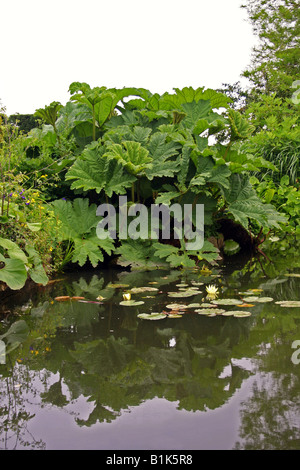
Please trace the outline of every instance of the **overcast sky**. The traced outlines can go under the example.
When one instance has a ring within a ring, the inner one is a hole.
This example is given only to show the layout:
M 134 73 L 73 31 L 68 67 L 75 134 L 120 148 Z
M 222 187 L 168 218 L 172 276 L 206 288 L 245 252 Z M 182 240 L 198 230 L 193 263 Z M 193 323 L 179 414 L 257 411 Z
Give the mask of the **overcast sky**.
M 53 0 L 0 0 L 1 57 L 0 62 L 0 99 L 8 114 L 19 113 L 31 113 L 53 101 L 67 102 L 69 98 L 69 85 L 74 81 L 83 81 L 95 86 L 117 87 L 132 86 L 147 88 L 154 93 L 171 92 L 174 87 L 190 86 L 194 87 L 219 88 L 224 82 L 233 83 L 239 80 L 241 72 L 250 64 L 252 48 L 256 41 L 244 10 L 240 8 L 242 0 Z

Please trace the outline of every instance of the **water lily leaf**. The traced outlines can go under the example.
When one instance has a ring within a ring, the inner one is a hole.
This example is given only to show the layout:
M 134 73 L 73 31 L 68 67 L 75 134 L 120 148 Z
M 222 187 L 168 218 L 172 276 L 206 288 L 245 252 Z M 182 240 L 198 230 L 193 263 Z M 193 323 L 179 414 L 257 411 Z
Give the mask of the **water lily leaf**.
M 166 305 L 166 308 L 168 308 L 172 310 L 178 310 L 187 308 L 189 306 L 187 306 L 183 304 L 174 303 Z
M 216 304 L 208 303 L 203 303 L 199 306 L 202 308 L 216 308 L 217 306 Z
M 202 303 L 202 305 L 199 303 L 192 303 L 190 304 L 189 304 L 185 307 L 188 308 L 200 308 L 204 305 Z M 209 306 L 211 306 L 210 304 Z
M 257 301 L 257 302 L 262 303 L 270 302 L 274 300 L 273 299 L 272 297 L 260 297 Z
M 183 284 L 176 284 L 176 287 L 181 287 L 182 288 L 189 287 L 189 285 L 187 284 L 181 283 Z
M 254 304 L 244 303 L 245 304 L 241 304 L 240 303 L 239 308 L 246 307 L 247 308 L 256 306 Z
M 144 304 L 144 301 L 127 300 L 123 301 L 122 300 L 119 304 L 123 306 L 136 306 Z
M 147 320 L 158 320 L 166 318 L 166 315 L 161 313 L 152 313 L 150 314 L 144 313 L 137 315 L 138 317 L 139 318 Z
M 191 283 L 195 286 L 200 286 L 205 284 L 201 282 L 191 281 Z
M 182 318 L 182 315 L 180 314 L 168 314 L 167 317 L 170 318 Z
M 243 311 L 235 311 L 233 315 L 235 317 L 246 317 L 251 316 L 251 312 Z
M 245 297 L 243 298 L 244 302 L 248 302 L 250 303 L 254 302 L 258 302 L 259 297 L 257 296 L 247 296 L 249 297 Z
M 248 297 L 244 297 L 244 299 L 242 299 L 246 302 L 254 302 L 263 303 L 273 301 L 273 298 L 269 297 L 262 297 L 254 296 L 250 296 Z
M 222 316 L 233 316 L 235 312 L 236 311 L 224 311 L 222 314 Z
M 189 297 L 197 294 L 197 292 L 193 291 L 186 291 L 184 292 L 169 292 L 168 295 L 169 297 L 180 298 Z
M 133 294 L 143 293 L 148 291 L 151 292 L 155 292 L 159 290 L 158 288 L 151 287 L 147 286 L 149 287 L 140 287 L 132 288 L 128 291 Z
M 58 296 L 60 297 L 55 297 L 55 300 L 58 301 L 66 301 L 71 300 L 70 296 Z
M 221 314 L 226 311 L 224 309 L 212 308 L 206 308 L 202 309 L 199 309 L 195 310 L 195 312 L 202 315 L 217 314 Z
M 283 307 L 300 307 L 300 301 L 278 301 L 274 303 L 281 305 L 279 306 Z
M 216 299 L 218 300 L 214 300 L 214 303 L 218 305 L 238 305 L 244 303 L 241 300 L 237 299 Z

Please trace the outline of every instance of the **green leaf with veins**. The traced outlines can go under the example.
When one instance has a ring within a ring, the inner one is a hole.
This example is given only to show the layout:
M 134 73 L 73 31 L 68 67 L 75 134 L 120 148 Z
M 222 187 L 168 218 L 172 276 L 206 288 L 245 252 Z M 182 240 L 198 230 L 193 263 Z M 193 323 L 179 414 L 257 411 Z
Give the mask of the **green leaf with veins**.
M 97 143 L 93 143 L 85 148 L 82 154 L 66 174 L 66 180 L 73 180 L 71 187 L 71 189 L 81 189 L 85 191 L 94 190 L 99 193 L 103 190 L 110 198 L 113 193 L 118 194 L 125 194 L 127 189 L 131 187 L 132 183 L 137 179 L 132 175 L 126 172 L 122 163 L 116 159 L 110 159 L 103 156 L 104 148 Z

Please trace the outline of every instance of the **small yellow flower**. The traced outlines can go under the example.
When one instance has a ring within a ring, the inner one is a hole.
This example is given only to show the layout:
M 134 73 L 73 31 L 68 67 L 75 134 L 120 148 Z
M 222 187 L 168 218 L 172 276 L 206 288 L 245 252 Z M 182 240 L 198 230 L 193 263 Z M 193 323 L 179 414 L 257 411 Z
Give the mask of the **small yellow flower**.
M 123 299 L 126 300 L 131 300 L 131 293 L 124 293 L 123 295 Z
M 51 248 L 50 246 L 49 251 L 52 252 L 53 250 L 52 246 Z
M 45 178 L 49 175 L 46 174 L 45 175 L 41 175 L 41 178 Z

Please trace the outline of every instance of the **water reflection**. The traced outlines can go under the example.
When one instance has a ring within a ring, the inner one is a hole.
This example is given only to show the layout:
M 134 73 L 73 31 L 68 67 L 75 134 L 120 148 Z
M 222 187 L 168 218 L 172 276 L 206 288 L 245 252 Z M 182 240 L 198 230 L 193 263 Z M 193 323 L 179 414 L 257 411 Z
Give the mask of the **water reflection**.
M 179 319 L 166 319 L 158 321 L 143 321 L 136 316 L 140 312 L 161 312 L 170 301 L 168 291 L 174 291 L 176 284 L 193 280 L 217 284 L 224 295 L 231 296 L 249 288 L 259 287 L 276 299 L 299 299 L 299 277 L 285 277 L 283 271 L 266 277 L 267 266 L 259 273 L 250 266 L 249 270 L 239 269 L 227 276 L 223 273 L 204 278 L 195 273 L 165 272 L 130 273 L 102 272 L 97 274 L 73 275 L 33 294 L 31 299 L 17 307 L 3 325 L 4 330 L 15 320 L 25 319 L 29 331 L 19 329 L 17 339 L 22 345 L 11 350 L 6 365 L 0 365 L 1 422 L 0 435 L 1 449 L 26 448 L 108 448 L 181 449 L 200 448 L 299 449 L 299 389 L 300 365 L 293 364 L 291 346 L 293 339 L 300 339 L 300 308 L 284 309 L 274 303 L 254 305 L 248 318 L 208 317 L 189 312 Z M 145 302 L 139 307 L 123 307 L 119 305 L 124 289 L 110 287 L 111 283 L 120 283 L 133 287 L 148 285 L 158 281 L 158 291 L 154 293 L 144 292 L 137 297 Z M 95 302 L 99 295 L 105 297 L 103 303 L 55 302 L 55 296 L 80 296 Z M 200 302 L 204 293 L 195 295 L 193 302 Z

